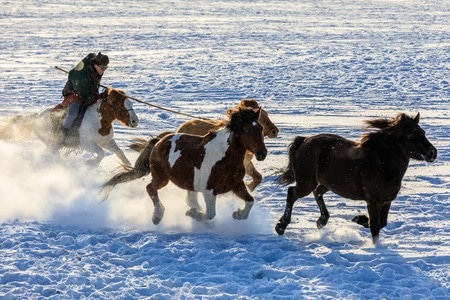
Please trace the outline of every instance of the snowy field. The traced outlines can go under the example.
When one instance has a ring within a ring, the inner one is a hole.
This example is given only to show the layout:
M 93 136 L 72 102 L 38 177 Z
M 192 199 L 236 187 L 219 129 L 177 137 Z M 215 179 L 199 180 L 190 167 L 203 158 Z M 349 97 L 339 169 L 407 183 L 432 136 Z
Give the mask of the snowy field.
M 227 108 L 236 105 L 243 97 L 253 97 L 266 109 L 280 130 L 279 138 L 266 140 L 269 154 L 265 161 L 255 163 L 265 180 L 254 192 L 256 202 L 248 220 L 236 221 L 230 216 L 233 210 L 243 204 L 231 194 L 219 197 L 217 216 L 212 222 L 199 223 L 185 216 L 185 192 L 171 185 L 162 190 L 161 198 L 166 207 L 166 216 L 158 227 L 150 223 L 153 207 L 145 191 L 149 178 L 117 186 L 107 202 L 100 202 L 99 188 L 114 172 L 119 165 L 115 157 L 109 155 L 96 170 L 83 165 L 89 154 L 69 155 L 61 165 L 46 155 L 44 145 L 38 140 L 0 141 L 0 299 L 140 299 L 450 299 L 450 1 L 367 1 L 345 0 L 268 1 L 260 0 L 238 1 L 179 0 L 169 1 L 98 1 L 14 0 L 0 2 L 0 123 L 17 114 L 40 111 L 58 104 L 67 76 L 52 66 L 70 69 L 87 53 L 101 51 L 109 56 L 111 63 L 103 78 L 102 84 L 124 89 L 130 96 L 164 107 L 207 118 L 220 119 Z M 391 209 L 388 226 L 382 230 L 378 244 L 372 244 L 369 230 L 351 222 L 352 217 L 366 210 L 365 202 L 346 200 L 331 193 L 324 195 L 332 218 L 321 231 L 314 224 L 320 213 L 311 195 L 297 202 L 293 212 L 293 219 L 284 236 L 278 236 L 273 228 L 284 211 L 286 189 L 274 183 L 274 171 L 287 164 L 286 148 L 295 136 L 322 133 L 336 133 L 355 140 L 363 133 L 362 124 L 365 119 L 394 116 L 401 112 L 411 115 L 421 113 L 421 125 L 438 151 L 438 158 L 433 164 L 411 161 L 398 196 Z M 116 124 L 116 140 L 132 162 L 138 155 L 127 148 L 135 136 L 146 137 L 173 129 L 189 118 L 135 102 L 135 109 L 142 123 L 134 130 Z

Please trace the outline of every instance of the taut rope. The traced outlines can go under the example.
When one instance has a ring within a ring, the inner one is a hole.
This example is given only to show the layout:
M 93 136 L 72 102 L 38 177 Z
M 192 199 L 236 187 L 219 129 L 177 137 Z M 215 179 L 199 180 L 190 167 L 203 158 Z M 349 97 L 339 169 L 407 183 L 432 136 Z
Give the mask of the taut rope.
M 187 116 L 193 118 L 200 119 L 211 123 L 215 123 L 215 122 L 207 118 L 196 116 L 178 111 L 167 108 L 162 107 L 154 104 L 152 104 L 146 101 L 140 100 L 136 98 L 126 95 L 127 97 L 128 98 L 137 102 L 150 106 L 163 110 L 177 114 Z M 54 66 L 54 68 L 61 71 L 65 73 L 69 73 L 68 71 L 58 66 Z M 101 87 L 106 88 L 108 88 L 105 86 L 100 84 Z

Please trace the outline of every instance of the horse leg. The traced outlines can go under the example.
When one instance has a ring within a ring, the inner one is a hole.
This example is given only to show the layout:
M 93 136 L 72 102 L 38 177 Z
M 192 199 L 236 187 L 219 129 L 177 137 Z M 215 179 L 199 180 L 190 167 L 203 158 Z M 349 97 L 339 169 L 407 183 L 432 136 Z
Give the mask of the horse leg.
M 190 208 L 194 208 L 198 210 L 198 211 L 200 210 L 200 206 L 198 202 L 198 192 L 191 191 L 187 191 L 187 196 L 186 201 L 187 203 Z
M 320 229 L 324 227 L 327 223 L 330 216 L 323 199 L 323 195 L 329 190 L 324 186 L 320 184 L 313 192 L 316 202 L 319 207 L 321 215 L 320 216 L 317 221 L 317 228 Z
M 387 224 L 388 215 L 390 208 L 391 204 L 390 202 L 386 204 L 385 204 L 381 207 L 381 211 L 380 216 L 381 214 L 380 221 L 380 228 L 384 228 Z
M 213 193 L 213 192 L 209 190 L 203 193 L 205 200 L 206 213 L 200 212 L 196 207 L 192 207 L 191 209 L 186 212 L 186 215 L 191 217 L 198 221 L 201 221 L 210 220 L 214 218 L 216 214 L 216 197 Z
M 237 209 L 237 210 L 233 212 L 232 217 L 235 219 L 240 220 L 247 219 L 252 208 L 254 203 L 254 199 L 249 193 L 247 190 L 243 181 L 241 181 L 233 191 L 238 197 L 244 200 L 245 200 L 245 205 L 243 209 Z
M 365 215 L 357 215 L 359 216 L 355 216 L 352 220 L 352 222 L 354 222 L 358 224 L 364 226 L 362 227 L 368 228 L 370 227 L 369 222 L 369 218 Z
M 147 185 L 146 189 L 152 201 L 154 206 L 154 210 L 153 214 L 152 219 L 153 224 L 155 225 L 159 224 L 163 217 L 164 216 L 165 208 L 160 201 L 159 196 L 157 190 L 153 185 L 153 181 L 151 183 Z
M 159 199 L 158 190 L 167 185 L 169 181 L 169 176 L 165 173 L 163 169 L 156 165 L 152 170 L 152 181 L 146 187 L 147 192 L 152 200 L 154 206 L 154 210 L 152 218 L 152 222 L 156 225 L 159 224 L 163 217 L 164 216 L 165 208 Z
M 256 169 L 251 161 L 253 157 L 253 155 L 251 152 L 247 151 L 244 158 L 244 163 L 245 173 L 251 177 L 252 177 L 252 181 L 248 182 L 247 185 L 251 192 L 252 191 L 262 182 L 262 176 Z
M 124 154 L 124 153 L 117 145 L 116 143 L 113 139 L 107 143 L 104 147 L 104 148 L 113 153 L 118 157 L 123 164 L 127 166 L 131 166 L 131 164 L 130 162 Z
M 206 214 L 206 219 L 210 220 L 213 219 L 216 215 L 216 196 L 213 194 L 212 189 L 210 192 L 209 190 L 203 193 L 205 202 Z
M 310 192 L 311 191 L 306 192 L 302 192 L 302 189 L 297 186 L 292 186 L 288 188 L 285 210 L 283 215 L 280 219 L 278 224 L 277 224 L 275 228 L 276 232 L 280 235 L 284 234 L 286 228 L 291 221 L 291 215 L 294 203 L 295 203 L 297 199 L 305 196 L 309 194 Z
M 86 141 L 85 143 L 84 141 L 80 143 L 81 148 L 93 154 L 94 154 L 94 158 L 90 159 L 86 161 L 86 164 L 91 167 L 97 167 L 101 162 L 105 156 L 105 153 L 103 149 L 96 144 L 95 143 Z
M 387 224 L 388 214 L 390 209 L 391 203 L 387 203 L 381 207 L 380 218 L 380 229 L 385 227 Z M 355 222 L 360 225 L 364 226 L 366 228 L 370 228 L 369 219 L 370 218 L 365 215 L 358 215 L 353 218 L 352 221 Z
M 381 206 L 378 204 L 368 203 L 367 205 L 369 216 L 369 221 L 370 229 L 372 237 L 372 240 L 374 244 L 376 243 L 379 237 L 379 233 L 381 228 L 380 216 L 381 214 Z

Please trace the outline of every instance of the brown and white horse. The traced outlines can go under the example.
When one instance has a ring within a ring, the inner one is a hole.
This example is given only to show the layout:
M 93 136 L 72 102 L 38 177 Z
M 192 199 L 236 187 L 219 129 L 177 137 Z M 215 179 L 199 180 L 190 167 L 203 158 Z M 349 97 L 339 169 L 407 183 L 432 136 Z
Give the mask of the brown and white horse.
M 136 179 L 144 176 L 151 172 L 152 181 L 147 186 L 147 192 L 154 203 L 153 223 L 157 224 L 162 220 L 165 209 L 158 196 L 158 190 L 167 185 L 170 180 L 179 187 L 188 191 L 188 204 L 190 208 L 185 214 L 199 221 L 212 219 L 216 216 L 215 204 L 217 195 L 232 192 L 245 201 L 245 208 L 236 210 L 233 214 L 234 219 L 247 219 L 255 199 L 250 195 L 243 181 L 245 174 L 243 162 L 246 151 L 250 151 L 255 154 L 257 160 L 264 160 L 267 154 L 262 131 L 262 127 L 258 122 L 260 110 L 245 109 L 233 112 L 225 127 L 215 132 L 211 131 L 203 136 L 179 133 L 169 134 L 160 139 L 156 138 L 149 141 L 140 154 L 133 168 L 129 168 L 115 175 L 101 187 L 106 199 L 116 184 Z M 206 211 L 202 212 L 198 203 L 197 196 L 198 191 L 204 195 Z
M 211 131 L 216 131 L 224 127 L 228 121 L 232 113 L 240 109 L 251 108 L 255 110 L 259 109 L 260 107 L 257 101 L 253 99 L 243 99 L 237 106 L 230 108 L 226 111 L 225 119 L 216 121 L 212 121 L 197 119 L 189 120 L 180 125 L 176 131 L 178 133 L 185 133 L 197 135 L 204 135 Z M 256 169 L 252 162 L 254 155 L 251 151 L 247 151 L 244 158 L 244 164 L 246 175 L 250 176 L 253 179 L 247 183 L 248 188 L 252 191 L 262 182 L 262 176 Z M 270 119 L 267 112 L 261 108 L 258 122 L 263 126 L 263 135 L 269 138 L 277 138 L 279 130 L 275 124 Z M 135 143 L 129 147 L 135 150 L 140 151 L 147 145 L 147 141 L 137 138 Z
M 106 99 L 99 100 L 88 108 L 85 114 L 79 130 L 79 142 L 71 145 L 62 145 L 66 148 L 71 149 L 79 149 L 84 150 L 93 154 L 95 158 L 88 160 L 87 164 L 93 166 L 98 166 L 105 156 L 105 149 L 114 153 L 124 165 L 131 165 L 129 161 L 113 139 L 114 135 L 113 122 L 117 120 L 127 127 L 135 127 L 139 124 L 139 119 L 134 111 L 132 103 L 127 97 L 123 90 L 112 88 L 108 88 L 108 93 Z M 63 136 L 61 128 L 64 114 L 67 112 L 63 110 L 52 112 L 50 108 L 42 112 L 26 115 L 16 116 L 10 119 L 0 130 L 0 139 L 13 139 L 18 138 L 22 139 L 28 137 L 33 133 L 46 145 L 49 151 L 54 153 L 61 149 L 61 140 Z

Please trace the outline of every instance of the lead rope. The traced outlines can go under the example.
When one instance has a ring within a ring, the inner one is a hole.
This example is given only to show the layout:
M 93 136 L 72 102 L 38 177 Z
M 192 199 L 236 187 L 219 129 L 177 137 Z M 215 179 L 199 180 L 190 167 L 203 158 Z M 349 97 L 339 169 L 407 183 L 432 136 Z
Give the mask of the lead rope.
M 210 119 L 192 115 L 190 114 L 166 108 L 150 103 L 146 101 L 140 100 L 131 96 L 127 95 L 126 96 L 126 97 L 137 102 L 156 108 L 167 111 L 173 113 L 193 118 L 198 119 L 200 119 L 210 123 L 215 123 L 214 121 Z M 58 66 L 54 66 L 54 68 L 63 72 L 67 74 L 69 73 L 68 71 Z M 100 84 L 101 87 L 106 88 L 108 87 Z

